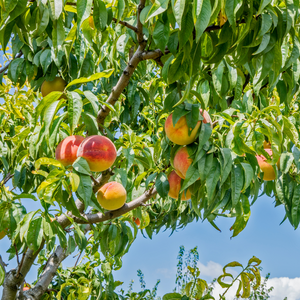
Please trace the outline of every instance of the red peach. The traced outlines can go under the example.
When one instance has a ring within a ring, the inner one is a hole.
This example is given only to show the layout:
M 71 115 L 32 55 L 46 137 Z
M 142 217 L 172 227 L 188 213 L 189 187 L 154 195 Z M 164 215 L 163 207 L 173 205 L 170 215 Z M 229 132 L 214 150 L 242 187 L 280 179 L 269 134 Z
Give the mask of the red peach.
M 83 141 L 78 149 L 77 157 L 81 157 L 85 158 L 89 165 L 91 171 L 100 172 L 106 170 L 112 166 L 117 156 L 116 146 L 106 137 L 98 135 L 94 135 L 88 137 Z
M 116 210 L 120 208 L 125 204 L 127 195 L 125 189 L 120 183 L 112 181 L 114 182 L 111 182 L 107 183 L 99 189 L 97 196 L 97 199 L 99 203 L 104 209 L 109 210 Z
M 84 137 L 76 135 L 73 135 L 66 138 L 59 143 L 56 149 L 55 154 L 56 159 L 61 162 L 64 166 L 72 165 L 73 163 L 77 158 L 77 152 L 80 145 L 84 139 Z
M 168 178 L 169 184 L 169 191 L 168 195 L 172 198 L 174 199 L 178 199 L 180 190 L 181 188 L 181 178 L 177 175 L 175 171 L 173 171 L 169 174 Z M 181 200 L 187 200 L 191 198 L 191 194 L 189 190 L 185 191 L 184 191 L 181 196 Z
M 192 162 L 192 160 L 193 159 L 189 158 L 188 147 L 181 147 L 176 153 L 174 157 L 174 161 L 173 162 L 175 171 L 181 178 L 185 179 L 186 173 L 188 169 Z
M 261 170 L 264 172 L 263 180 L 268 181 L 274 180 L 276 177 L 276 175 L 274 169 L 272 165 L 266 162 L 267 159 L 262 155 L 256 155 L 257 160 Z M 266 152 L 271 156 L 272 156 L 272 150 L 270 149 L 265 149 Z

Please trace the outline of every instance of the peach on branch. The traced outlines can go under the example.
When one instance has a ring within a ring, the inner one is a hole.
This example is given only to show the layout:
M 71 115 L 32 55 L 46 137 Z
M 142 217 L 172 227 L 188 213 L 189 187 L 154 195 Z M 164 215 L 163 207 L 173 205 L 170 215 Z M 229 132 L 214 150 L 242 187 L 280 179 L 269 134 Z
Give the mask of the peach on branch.
M 172 198 L 174 199 L 178 199 L 180 190 L 181 188 L 181 177 L 178 176 L 175 171 L 173 171 L 169 174 L 168 178 L 169 184 L 169 191 L 168 195 Z M 189 190 L 185 191 L 184 191 L 181 196 L 181 200 L 188 200 L 191 198 L 191 194 Z
M 197 133 L 199 129 L 201 122 L 202 121 L 198 121 L 195 127 L 190 133 L 190 136 L 189 134 L 189 130 L 186 119 L 186 116 L 182 116 L 174 126 L 172 118 L 173 114 L 170 114 L 167 119 L 165 123 L 165 130 L 166 134 L 170 141 L 174 142 L 175 144 L 182 145 L 187 145 L 195 141 Z M 210 117 L 207 111 L 204 110 L 202 114 L 202 109 L 200 109 L 200 113 L 203 117 L 203 123 L 208 123 L 212 124 L 211 118 Z
M 120 183 L 112 181 L 114 182 L 111 182 L 107 183 L 99 189 L 97 196 L 97 199 L 99 203 L 104 209 L 109 210 L 116 210 L 120 208 L 125 204 L 127 195 L 125 189 Z
M 263 180 L 268 181 L 274 180 L 276 177 L 275 171 L 272 165 L 265 161 L 267 160 L 265 156 L 261 155 L 256 155 L 256 156 L 258 163 L 259 166 L 263 173 L 264 173 Z M 271 149 L 265 149 L 265 150 L 271 157 L 273 153 Z
M 54 91 L 58 91 L 63 92 L 67 83 L 66 82 L 65 80 L 59 77 L 57 77 L 53 79 L 55 80 L 50 81 L 46 81 L 46 79 L 41 86 L 41 93 L 43 97 L 47 96 L 50 93 Z
M 112 166 L 117 156 L 116 146 L 106 137 L 98 135 L 93 135 L 85 138 L 79 147 L 77 153 L 77 157 L 83 157 L 88 163 L 91 171 L 97 172 L 101 172 L 107 169 Z
M 186 173 L 188 169 L 192 162 L 192 160 L 189 156 L 188 150 L 188 146 L 186 146 L 181 148 L 176 152 L 176 153 L 174 157 L 173 163 L 175 171 L 182 179 L 185 179 Z
M 59 143 L 56 149 L 55 154 L 56 159 L 61 162 L 64 166 L 72 165 L 73 163 L 77 158 L 77 152 L 80 145 L 84 139 L 84 137 L 76 135 L 73 135 L 66 138 Z

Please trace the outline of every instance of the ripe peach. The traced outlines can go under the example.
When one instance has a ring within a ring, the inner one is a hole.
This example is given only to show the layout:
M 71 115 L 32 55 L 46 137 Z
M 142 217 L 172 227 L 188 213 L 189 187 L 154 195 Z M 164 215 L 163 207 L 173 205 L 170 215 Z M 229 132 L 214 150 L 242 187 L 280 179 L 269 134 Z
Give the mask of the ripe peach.
M 274 180 L 276 177 L 276 175 L 272 165 L 266 162 L 266 158 L 262 155 L 256 155 L 257 160 L 261 170 L 264 172 L 263 180 L 268 181 Z M 265 149 L 266 152 L 271 156 L 272 156 L 272 150 L 270 149 Z
M 4 238 L 6 236 L 6 232 L 4 230 L 0 232 L 0 240 Z
M 91 171 L 100 172 L 106 170 L 112 166 L 117 156 L 117 152 L 115 146 L 107 137 L 98 135 L 93 135 L 85 138 L 79 147 L 77 153 L 77 157 L 82 157 L 86 159 L 89 165 Z
M 173 162 L 175 171 L 181 178 L 185 179 L 186 173 L 188 169 L 192 162 L 192 160 L 190 157 L 189 159 L 188 146 L 186 147 L 187 146 L 180 148 L 176 153 L 174 157 L 174 161 Z
M 104 209 L 109 210 L 116 210 L 120 208 L 125 204 L 127 195 L 125 189 L 120 183 L 112 181 L 114 182 L 111 182 L 107 183 L 99 189 L 97 196 L 97 199 L 99 203 Z
M 179 195 L 179 192 L 181 188 L 181 178 L 177 175 L 175 171 L 173 171 L 169 174 L 168 178 L 169 184 L 169 191 L 168 195 L 172 198 L 174 199 L 178 199 Z M 185 191 L 182 193 L 181 200 L 187 200 L 191 198 L 191 194 L 189 190 Z
M 59 77 L 55 77 L 53 81 L 44 81 L 42 85 L 41 86 L 41 92 L 43 97 L 47 96 L 47 95 L 53 91 L 58 91 L 63 92 L 67 83 L 66 82 L 66 81 Z
M 76 135 L 73 135 L 66 138 L 59 143 L 56 149 L 55 154 L 56 159 L 61 162 L 64 166 L 72 165 L 73 163 L 77 158 L 77 152 L 80 145 L 84 139 L 84 137 Z
M 30 289 L 28 286 L 24 286 L 23 289 L 23 291 L 26 291 Z
M 196 135 L 200 126 L 201 122 L 199 120 L 195 127 L 191 132 L 189 136 L 188 131 L 188 127 L 186 119 L 186 116 L 181 117 L 175 125 L 173 127 L 172 114 L 170 114 L 167 119 L 165 123 L 165 131 L 167 136 L 170 140 L 176 144 L 181 145 L 187 145 L 195 141 Z M 208 123 L 212 124 L 211 118 L 210 117 L 207 111 L 204 110 L 203 114 L 201 109 L 200 108 L 200 112 L 204 119 L 203 118 L 203 123 Z

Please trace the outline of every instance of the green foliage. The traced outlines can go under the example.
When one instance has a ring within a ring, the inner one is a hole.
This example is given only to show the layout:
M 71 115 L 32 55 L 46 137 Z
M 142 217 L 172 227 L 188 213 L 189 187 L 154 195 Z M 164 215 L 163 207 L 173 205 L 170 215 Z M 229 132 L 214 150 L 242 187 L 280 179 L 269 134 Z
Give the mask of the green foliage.
M 300 222 L 300 145 L 299 82 L 300 78 L 299 1 L 219 0 L 158 0 L 141 2 L 130 0 L 103 1 L 79 0 L 71 3 L 58 0 L 15 1 L 0 1 L 0 41 L 5 67 L 0 72 L 0 96 L 3 100 L 0 107 L 0 171 L 2 175 L 0 231 L 5 231 L 12 244 L 8 250 L 11 260 L 16 254 L 45 247 L 49 254 L 57 242 L 70 253 L 87 248 L 86 232 L 91 228 L 103 255 L 119 260 L 129 249 L 139 230 L 150 238 L 162 229 L 171 229 L 171 233 L 193 221 L 206 218 L 217 230 L 216 219 L 221 216 L 235 218 L 231 229 L 233 238 L 244 229 L 251 215 L 251 206 L 261 194 L 275 197 L 275 206 L 283 205 L 289 222 L 296 230 Z M 140 206 L 112 220 L 84 227 L 86 220 L 76 205 L 76 197 L 84 203 L 84 213 L 99 214 L 106 213 L 98 204 L 93 186 L 103 174 L 91 172 L 86 161 L 80 158 L 70 167 L 65 167 L 55 159 L 55 149 L 60 141 L 73 134 L 84 136 L 104 134 L 116 145 L 117 158 L 111 169 L 110 179 L 122 183 L 127 193 L 127 203 L 156 189 L 158 194 L 150 200 L 150 206 Z M 166 177 L 171 171 L 176 146 L 171 143 L 164 133 L 164 123 L 169 114 L 173 113 L 172 121 L 175 125 L 182 115 L 186 117 L 189 133 L 203 117 L 199 113 L 199 108 L 208 112 L 212 119 L 212 125 L 202 122 L 190 157 L 193 161 L 182 184 L 180 193 L 189 188 L 192 195 L 189 201 L 173 200 L 168 195 L 170 185 Z M 43 82 L 52 80 L 59 75 L 67 84 L 63 92 L 54 91 L 42 98 L 39 92 Z M 268 182 L 264 181 L 255 155 L 263 155 L 274 168 L 276 179 Z M 23 200 L 40 202 L 40 209 L 26 212 Z M 248 274 L 241 273 L 242 294 L 248 295 Z M 52 218 L 68 215 L 69 225 L 63 226 Z M 90 288 L 88 283 L 81 281 L 83 294 L 87 294 Z M 270 142 L 271 156 L 264 150 L 264 141 Z M 195 269 L 191 275 L 195 281 L 201 282 Z M 140 218 L 141 226 L 137 227 L 132 218 Z M 190 287 L 186 291 L 191 294 L 201 292 Z M 12 178 L 10 191 L 5 185 Z

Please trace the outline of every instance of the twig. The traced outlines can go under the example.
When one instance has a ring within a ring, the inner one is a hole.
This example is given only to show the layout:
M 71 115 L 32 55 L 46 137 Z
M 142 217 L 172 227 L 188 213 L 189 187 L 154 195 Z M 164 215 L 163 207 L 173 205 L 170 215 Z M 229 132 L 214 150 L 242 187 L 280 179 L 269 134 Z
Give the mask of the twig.
M 18 278 L 19 277 L 20 271 L 24 262 L 26 252 L 28 248 L 26 248 L 22 256 L 21 263 L 19 265 L 16 276 Z
M 10 61 L 9 62 L 6 66 L 1 69 L 0 70 L 0 74 L 7 70 L 10 64 L 14 59 L 19 58 L 23 55 L 22 51 L 21 51 L 17 54 L 16 54 L 15 58 L 14 58 Z
M 138 28 L 130 24 L 125 21 L 120 21 L 122 20 L 118 21 L 116 18 L 112 18 L 112 20 L 116 23 L 118 23 L 132 30 L 137 33 L 138 32 Z
M 20 265 L 20 263 L 19 259 L 18 250 L 16 244 L 14 244 L 14 246 L 16 253 L 17 260 L 17 264 Z
M 1 186 L 5 185 L 14 175 L 9 172 L 8 173 L 3 180 L 3 183 L 2 181 Z
M 76 267 L 83 252 L 84 251 L 81 251 L 75 263 L 74 268 L 76 268 Z

